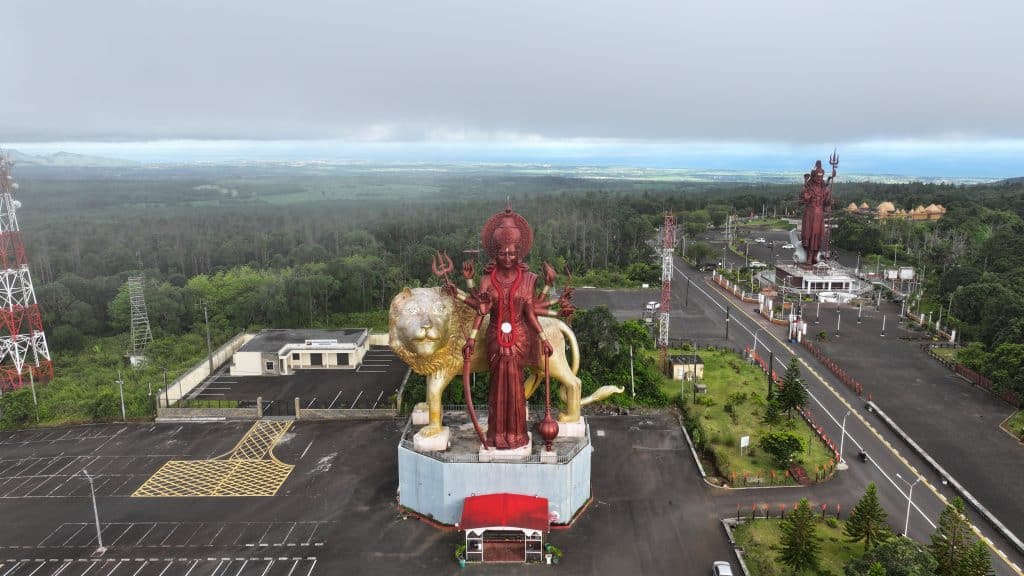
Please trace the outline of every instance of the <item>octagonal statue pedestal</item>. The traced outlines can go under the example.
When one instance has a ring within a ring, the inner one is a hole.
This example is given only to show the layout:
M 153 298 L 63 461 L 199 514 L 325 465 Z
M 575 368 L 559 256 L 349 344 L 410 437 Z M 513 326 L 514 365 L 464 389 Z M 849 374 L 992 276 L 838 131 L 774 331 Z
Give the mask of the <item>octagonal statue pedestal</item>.
M 471 496 L 498 493 L 509 493 L 546 498 L 549 503 L 549 515 L 555 524 L 568 523 L 584 506 L 591 497 L 591 456 L 593 451 L 588 428 L 584 421 L 566 429 L 580 435 L 560 435 L 553 443 L 553 455 L 544 453 L 543 443 L 534 431 L 531 449 L 518 454 L 484 453 L 469 418 L 462 409 L 445 410 L 443 421 L 448 433 L 447 450 L 417 450 L 414 438 L 420 427 L 408 421 L 398 448 L 399 476 L 399 501 L 402 506 L 437 522 L 454 526 L 460 520 L 464 498 Z M 533 432 L 543 410 L 532 406 L 529 428 Z M 486 409 L 477 411 L 481 426 L 486 428 Z M 431 448 L 441 448 L 435 443 Z

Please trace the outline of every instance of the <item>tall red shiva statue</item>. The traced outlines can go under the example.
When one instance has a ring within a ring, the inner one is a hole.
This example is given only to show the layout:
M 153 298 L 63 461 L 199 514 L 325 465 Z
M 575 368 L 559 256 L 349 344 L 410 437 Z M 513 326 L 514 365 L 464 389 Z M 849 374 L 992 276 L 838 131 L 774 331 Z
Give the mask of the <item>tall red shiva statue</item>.
M 834 151 L 828 160 L 832 167 L 831 175 L 825 179 L 821 161 L 817 161 L 810 173 L 804 175 L 804 186 L 800 196 L 800 203 L 804 205 L 801 228 L 801 244 L 806 255 L 806 264 L 815 264 L 828 254 L 828 231 L 826 227 L 826 216 L 832 205 L 831 185 L 837 173 L 838 157 Z
M 447 282 L 444 290 L 477 312 L 477 318 L 463 351 L 464 358 L 470 359 L 476 344 L 477 332 L 485 315 L 490 315 L 485 337 L 486 353 L 490 374 L 486 444 L 497 449 L 515 449 L 529 444 L 523 382 L 524 369 L 528 360 L 538 358 L 542 349 L 546 357 L 554 352 L 538 321 L 537 310 L 545 309 L 544 294 L 536 295 L 537 275 L 529 271 L 524 261 L 532 246 L 533 232 L 525 218 L 511 210 L 510 205 L 489 219 L 483 228 L 481 236 L 483 246 L 491 261 L 485 268 L 478 291 L 461 295 L 453 284 Z

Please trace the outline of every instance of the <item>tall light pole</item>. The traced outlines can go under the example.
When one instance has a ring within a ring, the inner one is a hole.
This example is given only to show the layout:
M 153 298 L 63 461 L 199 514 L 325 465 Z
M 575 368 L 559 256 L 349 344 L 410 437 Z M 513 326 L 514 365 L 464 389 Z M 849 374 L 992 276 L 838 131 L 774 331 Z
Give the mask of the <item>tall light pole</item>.
M 208 304 L 204 299 L 203 303 L 204 319 L 206 331 L 206 337 L 208 352 L 208 366 L 209 372 L 208 377 L 212 378 L 214 374 L 214 370 L 212 348 L 212 344 L 209 325 L 208 314 Z
M 895 476 L 909 486 L 907 497 L 908 502 L 906 515 L 905 526 L 903 533 L 903 536 L 909 538 L 908 534 L 909 524 L 909 517 L 911 509 L 912 497 L 912 492 L 915 485 L 924 478 L 919 476 L 913 483 L 909 482 L 898 473 Z
M 844 449 L 845 433 L 845 428 L 846 418 L 850 415 L 851 411 L 846 411 L 846 412 L 842 420 L 841 431 L 841 440 L 839 452 L 840 461 L 837 465 L 837 469 L 842 470 L 848 469 L 848 465 L 845 460 L 843 449 Z
M 91 476 L 88 474 L 87 470 L 83 468 L 82 472 L 89 484 L 93 507 L 98 546 L 96 552 L 102 554 L 107 550 L 103 545 L 102 536 L 102 532 L 99 519 L 93 480 Z
M 126 414 L 124 397 L 123 380 L 121 376 L 120 370 L 118 370 L 118 379 L 116 380 L 119 390 L 121 407 L 122 417 L 122 421 L 126 421 Z
M 758 343 L 758 336 L 759 332 L 763 331 L 765 329 L 762 327 L 756 330 L 754 334 L 754 341 L 752 354 L 752 358 L 756 356 L 756 351 Z
M 630 345 L 630 367 L 631 389 L 631 395 L 635 400 L 635 387 L 634 370 L 633 351 L 633 347 L 634 346 Z

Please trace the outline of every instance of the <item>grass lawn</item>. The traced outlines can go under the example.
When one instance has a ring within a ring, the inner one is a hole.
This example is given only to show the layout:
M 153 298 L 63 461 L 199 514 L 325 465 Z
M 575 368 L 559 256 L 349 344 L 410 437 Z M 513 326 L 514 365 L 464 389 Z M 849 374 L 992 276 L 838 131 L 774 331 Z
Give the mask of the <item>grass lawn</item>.
M 1018 411 L 1004 422 L 1003 427 L 1019 438 L 1024 438 L 1024 411 Z
M 781 521 L 777 519 L 759 519 L 752 522 L 748 521 L 736 528 L 734 534 L 737 544 L 743 547 L 745 554 L 745 562 L 752 576 L 771 576 L 789 574 L 789 570 L 777 560 L 781 531 Z M 821 563 L 816 575 L 840 575 L 844 573 L 843 566 L 851 560 L 863 554 L 863 543 L 848 543 L 842 532 L 844 521 L 822 521 L 819 516 L 817 522 L 817 533 L 821 540 L 819 559 Z
M 698 395 L 696 405 L 693 400 L 691 383 L 686 383 L 687 409 L 692 420 L 699 424 L 701 440 L 714 452 L 719 473 L 732 485 L 744 485 L 744 474 L 748 484 L 772 485 L 772 471 L 776 472 L 774 483 L 781 483 L 787 480 L 784 471 L 773 465 L 769 456 L 758 447 L 759 439 L 770 430 L 761 421 L 766 406 L 767 386 L 766 376 L 761 370 L 730 351 L 701 349 L 697 352 L 704 363 L 704 376 L 702 382 L 707 388 L 706 394 Z M 792 420 L 783 416 L 783 422 L 770 431 L 789 432 L 801 441 L 803 448 L 794 458 L 813 480 L 819 471 L 830 469 L 832 453 L 817 437 L 809 426 L 794 412 Z M 661 389 L 672 399 L 680 396 L 680 382 L 668 380 Z M 751 437 L 749 447 L 740 455 L 740 439 L 743 435 Z M 669 354 L 681 354 L 677 349 Z

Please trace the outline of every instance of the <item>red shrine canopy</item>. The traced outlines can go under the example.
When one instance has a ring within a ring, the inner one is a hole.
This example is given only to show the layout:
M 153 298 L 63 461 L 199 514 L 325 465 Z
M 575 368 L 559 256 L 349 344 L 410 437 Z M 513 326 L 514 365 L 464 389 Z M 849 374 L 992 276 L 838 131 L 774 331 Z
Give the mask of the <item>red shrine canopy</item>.
M 544 498 L 505 493 L 483 495 L 466 497 L 464 501 L 464 506 L 459 527 L 464 530 L 504 527 L 538 531 L 543 532 L 547 530 L 549 522 L 548 500 Z

